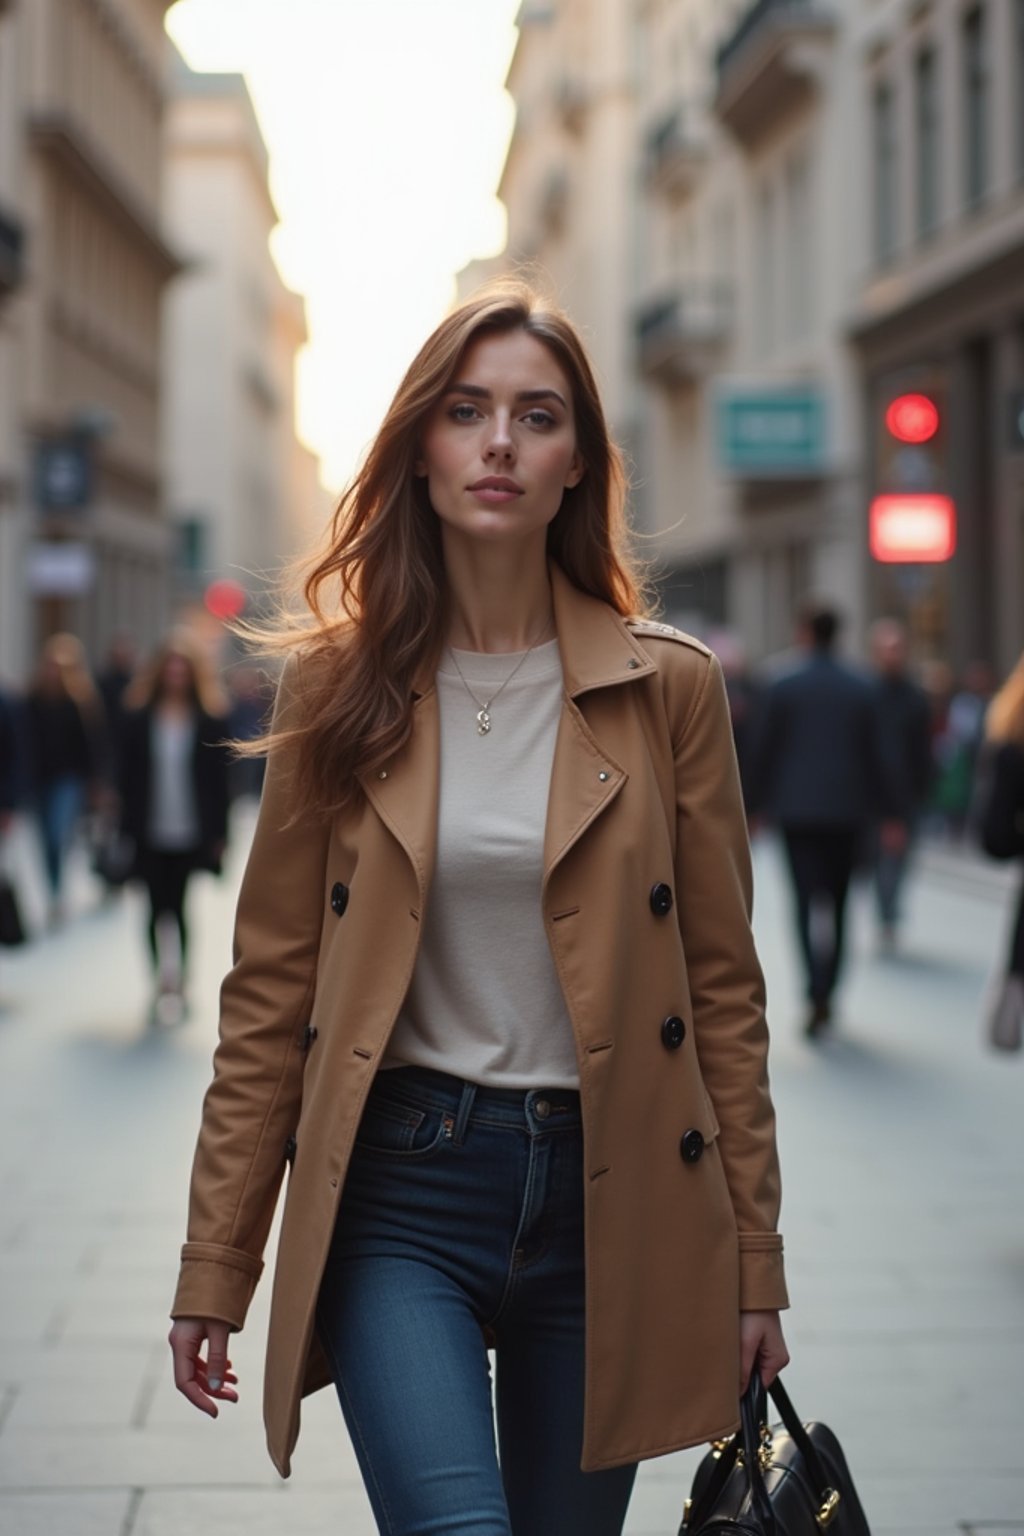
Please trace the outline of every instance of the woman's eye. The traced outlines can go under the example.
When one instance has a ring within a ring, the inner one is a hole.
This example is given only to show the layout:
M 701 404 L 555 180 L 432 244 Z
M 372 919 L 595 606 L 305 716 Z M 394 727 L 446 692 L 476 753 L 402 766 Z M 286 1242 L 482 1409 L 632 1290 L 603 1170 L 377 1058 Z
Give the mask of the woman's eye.
M 462 402 L 452 407 L 450 413 L 451 418 L 457 421 L 467 422 L 476 418 L 478 414 L 476 407 L 467 402 Z
M 555 423 L 554 417 L 549 413 L 543 410 L 535 410 L 528 413 L 524 419 L 532 425 L 544 427 L 553 426 Z

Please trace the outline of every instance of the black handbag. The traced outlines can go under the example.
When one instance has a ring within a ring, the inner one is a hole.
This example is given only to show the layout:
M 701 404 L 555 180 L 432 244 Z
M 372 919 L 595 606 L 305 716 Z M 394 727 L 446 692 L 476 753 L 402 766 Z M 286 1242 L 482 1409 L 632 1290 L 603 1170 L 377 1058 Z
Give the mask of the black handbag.
M 738 1434 L 714 1445 L 698 1466 L 678 1536 L 809 1536 L 871 1536 L 838 1439 L 825 1424 L 801 1422 L 778 1378 L 767 1391 L 781 1414 L 782 1422 L 768 1427 L 765 1390 L 756 1371 L 741 1401 L 741 1428 Z

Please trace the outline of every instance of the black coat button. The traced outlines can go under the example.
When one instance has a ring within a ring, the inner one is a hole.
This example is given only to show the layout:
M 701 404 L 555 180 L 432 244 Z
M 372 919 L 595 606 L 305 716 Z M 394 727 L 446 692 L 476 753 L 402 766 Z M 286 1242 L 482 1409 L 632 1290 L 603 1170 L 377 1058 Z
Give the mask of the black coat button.
M 661 1034 L 662 1042 L 667 1050 L 676 1050 L 681 1046 L 685 1038 L 686 1030 L 686 1025 L 681 1017 L 673 1015 L 666 1018 L 661 1027 Z
M 289 1163 L 293 1163 L 297 1150 L 297 1142 L 294 1136 L 290 1136 L 285 1143 L 285 1158 Z
M 332 888 L 330 898 L 330 905 L 335 914 L 340 918 L 346 911 L 349 899 L 349 888 L 341 882 L 336 882 Z
M 308 1052 L 318 1035 L 318 1031 L 316 1027 L 311 1025 L 306 1025 L 303 1035 L 303 1050 Z
M 653 886 L 650 895 L 650 904 L 652 912 L 657 916 L 662 917 L 667 915 L 673 907 L 673 894 L 670 886 L 663 882 L 659 882 Z
M 682 1137 L 680 1144 L 680 1151 L 683 1161 L 689 1163 L 696 1163 L 701 1159 L 705 1148 L 705 1141 L 701 1132 L 696 1129 L 688 1129 Z

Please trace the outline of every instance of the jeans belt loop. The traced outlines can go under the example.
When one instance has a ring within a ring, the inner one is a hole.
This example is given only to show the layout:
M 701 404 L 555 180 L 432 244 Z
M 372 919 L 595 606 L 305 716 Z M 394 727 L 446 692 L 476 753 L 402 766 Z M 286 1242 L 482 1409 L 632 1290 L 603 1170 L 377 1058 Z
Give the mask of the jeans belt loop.
M 475 1101 L 477 1090 L 477 1085 L 468 1081 L 463 1083 L 462 1091 L 452 1137 L 453 1146 L 461 1146 L 463 1142 L 470 1115 Z

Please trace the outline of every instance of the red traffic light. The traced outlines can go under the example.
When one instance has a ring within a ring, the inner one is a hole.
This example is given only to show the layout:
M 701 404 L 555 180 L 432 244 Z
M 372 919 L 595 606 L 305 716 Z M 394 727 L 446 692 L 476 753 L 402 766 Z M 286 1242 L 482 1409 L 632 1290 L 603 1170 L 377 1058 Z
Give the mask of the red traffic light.
M 934 437 L 939 427 L 939 413 L 934 401 L 924 394 L 910 393 L 895 398 L 889 405 L 885 414 L 885 423 L 888 430 L 897 440 L 909 444 L 922 444 Z
M 205 590 L 203 602 L 208 612 L 220 621 L 236 619 L 246 607 L 247 595 L 245 588 L 238 582 L 228 578 L 212 581 Z
M 956 515 L 954 502 L 947 496 L 931 494 L 889 494 L 875 497 L 870 506 L 869 523 L 869 543 L 872 556 L 883 563 L 939 563 L 952 558 L 956 544 Z

